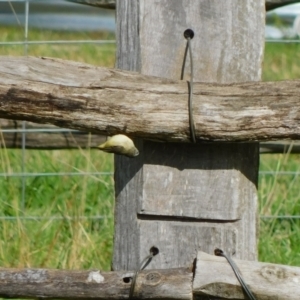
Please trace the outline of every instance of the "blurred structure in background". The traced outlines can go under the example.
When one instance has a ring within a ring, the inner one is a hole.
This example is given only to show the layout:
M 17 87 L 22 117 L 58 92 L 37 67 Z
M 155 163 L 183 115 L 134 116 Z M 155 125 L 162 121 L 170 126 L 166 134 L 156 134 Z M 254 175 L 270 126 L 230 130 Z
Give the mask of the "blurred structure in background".
M 95 31 L 100 30 L 114 32 L 115 28 L 115 22 L 114 11 L 97 7 L 70 2 L 63 0 L 52 0 L 50 1 L 40 0 L 38 1 L 30 1 L 30 7 L 29 11 L 30 17 L 29 24 L 29 28 L 34 28 L 55 30 L 86 31 Z M 25 24 L 24 5 L 25 1 L 0 1 L 0 25 L 17 25 L 16 17 L 21 24 Z M 15 12 L 16 18 L 12 18 L 12 7 Z
M 295 38 L 300 37 L 300 3 L 296 4 L 289 5 L 269 11 L 266 16 L 266 29 L 265 33 L 266 39 L 276 39 L 291 38 Z

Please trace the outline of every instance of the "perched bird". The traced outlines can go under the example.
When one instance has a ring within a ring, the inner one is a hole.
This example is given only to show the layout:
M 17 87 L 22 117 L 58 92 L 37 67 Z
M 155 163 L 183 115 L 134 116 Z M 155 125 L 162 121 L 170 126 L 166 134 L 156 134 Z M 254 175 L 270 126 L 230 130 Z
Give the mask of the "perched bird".
M 120 155 L 124 155 L 128 157 L 134 157 L 140 154 L 138 150 L 135 146 L 132 140 L 128 137 L 124 135 L 120 134 L 117 135 L 115 135 L 110 138 L 104 143 L 98 146 L 99 149 L 105 152 L 118 154 Z

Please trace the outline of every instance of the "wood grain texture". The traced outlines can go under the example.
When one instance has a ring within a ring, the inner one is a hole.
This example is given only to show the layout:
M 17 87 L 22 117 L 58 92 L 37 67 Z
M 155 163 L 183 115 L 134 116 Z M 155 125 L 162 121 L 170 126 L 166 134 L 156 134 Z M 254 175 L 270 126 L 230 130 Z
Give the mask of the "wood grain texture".
M 76 131 L 72 132 L 50 132 L 48 131 L 60 129 L 60 128 L 53 125 L 47 124 L 42 125 L 37 123 L 27 122 L 26 125 L 26 130 L 30 130 L 26 134 L 26 148 L 33 149 L 67 149 L 90 148 L 94 148 L 108 139 L 106 136 L 95 134 L 90 135 L 89 133 Z M 2 135 L 0 139 L 0 147 L 13 148 L 22 148 L 22 122 L 13 120 L 4 119 L 0 119 L 0 134 Z M 260 154 L 273 153 L 300 153 L 300 141 L 274 141 L 272 142 L 264 142 L 260 143 Z M 9 130 L 11 132 L 5 132 L 5 130 Z M 31 132 L 36 130 L 39 132 Z
M 273 299 L 276 300 L 297 300 L 300 296 L 300 290 L 299 286 L 300 278 L 300 268 L 268 263 L 254 262 L 245 261 L 234 259 L 245 281 L 253 293 L 257 300 Z M 196 267 L 196 271 L 193 283 L 194 300 L 199 296 L 214 297 L 225 299 L 248 299 L 242 291 L 241 287 L 230 266 L 225 258 L 210 255 L 202 252 L 198 252 Z
M 160 253 L 151 263 L 151 268 L 169 268 L 187 265 L 193 260 L 198 250 L 210 251 L 215 247 L 222 247 L 237 257 L 251 260 L 256 258 L 256 216 L 257 202 L 256 189 L 258 169 L 258 144 L 229 145 L 190 145 L 168 144 L 139 140 L 138 145 L 141 155 L 133 161 L 120 157 L 116 157 L 115 169 L 116 197 L 114 252 L 113 266 L 114 270 L 129 269 L 137 266 L 153 245 L 160 249 Z M 195 1 L 121 1 L 117 2 L 117 40 L 121 38 L 117 58 L 117 68 L 139 71 L 143 74 L 169 78 L 174 80 L 180 77 L 182 60 L 186 42 L 183 37 L 184 29 L 191 28 L 196 32 L 192 43 L 195 65 L 195 81 L 229 83 L 245 81 L 256 81 L 260 79 L 264 37 L 264 1 L 243 2 L 239 1 L 228 1 L 224 2 L 199 0 Z M 153 110 L 162 120 L 157 127 L 164 121 L 177 130 L 174 122 L 185 108 L 178 106 L 180 102 L 173 94 L 160 102 L 154 95 L 148 101 L 147 107 L 157 104 L 157 108 Z M 220 98 L 216 97 L 209 105 L 204 105 L 201 110 L 201 116 L 209 111 L 210 117 L 204 122 L 211 124 L 211 117 L 217 112 L 224 116 L 224 107 L 220 107 Z M 217 85 L 210 83 L 211 90 L 197 99 L 198 92 L 195 86 L 194 110 L 196 114 L 198 101 L 205 101 L 210 93 L 218 90 Z M 171 117 L 166 117 L 157 111 L 159 106 L 164 113 L 173 109 L 177 112 Z M 226 105 L 235 105 L 237 97 L 225 100 Z M 235 119 L 239 112 L 244 114 L 244 109 L 237 106 L 233 114 Z M 227 124 L 222 123 L 217 131 L 229 130 Z M 172 90 L 165 85 L 159 94 Z M 139 6 L 133 12 L 130 6 L 134 4 Z M 199 128 L 199 119 L 195 117 L 196 128 Z M 253 100 L 253 95 L 242 103 Z M 188 79 L 189 65 L 189 61 L 186 70 Z M 259 83 L 247 83 L 253 87 Z M 152 126 L 148 118 L 147 127 Z M 146 116 L 146 108 L 141 115 Z M 132 19 L 140 22 L 133 24 Z M 170 107 L 165 106 L 170 101 Z M 185 131 L 188 137 L 189 129 Z M 231 132 L 228 136 L 236 135 Z
M 0 268 L 0 296 L 7 298 L 21 298 L 66 299 L 107 299 L 111 300 L 118 299 L 128 299 L 133 271 L 105 272 L 98 270 L 84 270 L 26 269 Z M 181 300 L 200 299 L 204 296 L 209 298 L 214 297 L 225 299 L 246 299 L 232 270 L 225 258 L 213 256 L 203 252 L 199 251 L 194 265 L 195 269 L 194 275 L 191 268 L 181 268 L 162 270 L 145 270 L 138 273 L 134 291 L 134 299 L 150 299 Z M 300 293 L 299 285 L 300 275 L 300 268 L 268 263 L 254 262 L 234 259 L 244 279 L 254 294 L 257 300 L 272 299 L 294 300 L 299 299 Z M 184 251 L 183 244 L 179 240 L 175 248 Z M 207 235 L 212 235 L 211 228 L 207 227 Z M 170 256 L 166 256 L 162 259 L 170 260 Z M 156 224 L 151 222 L 150 227 Z
M 192 43 L 194 66 L 194 81 L 226 83 L 260 80 L 262 57 L 262 40 L 265 21 L 262 1 L 255 1 L 242 4 L 233 0 L 227 1 L 200 1 L 190 4 L 186 1 L 176 1 L 170 3 L 163 1 L 156 1 L 152 6 L 145 1 L 140 1 L 140 19 L 141 59 L 142 63 L 141 72 L 144 74 L 175 79 L 180 77 L 186 41 L 183 36 L 185 30 L 190 27 L 195 33 Z M 257 35 L 256 39 L 250 37 L 249 29 Z M 251 13 L 251 18 L 245 20 L 243 14 Z M 189 60 L 186 66 L 186 74 L 189 74 L 190 67 Z M 247 56 L 244 52 L 247 47 Z
M 90 5 L 98 7 L 111 9 L 115 9 L 116 3 L 116 1 L 114 0 L 68 0 L 66 1 Z M 267 11 L 283 6 L 299 2 L 299 0 L 265 0 L 265 4 L 266 8 Z
M 186 144 L 174 144 L 166 143 L 162 145 L 161 144 L 148 141 L 144 143 L 144 162 L 147 166 L 147 171 L 143 177 L 143 182 L 144 190 L 139 202 L 138 213 L 143 215 L 164 216 L 172 216 L 195 219 L 227 221 L 236 221 L 241 219 L 244 213 L 245 205 L 244 201 L 239 201 L 245 197 L 243 187 L 247 185 L 247 181 L 256 177 L 255 171 L 247 167 L 253 163 L 252 156 L 252 152 L 256 145 L 242 144 L 238 145 L 230 144 L 214 144 L 202 146 Z M 223 172 L 231 179 L 229 181 L 224 180 Z M 214 188 L 207 189 L 203 187 L 212 187 L 213 184 Z M 209 165 L 206 163 L 210 161 Z
M 101 8 L 111 9 L 115 9 L 116 3 L 116 1 L 114 0 L 68 0 L 66 1 L 76 3 L 83 4 L 93 6 Z
M 8 269 L 0 268 L 0 296 L 7 298 L 15 298 L 24 297 L 28 298 L 59 299 L 88 299 L 107 300 L 128 299 L 131 283 L 131 279 L 134 273 L 129 271 L 117 272 L 103 272 L 98 270 L 78 271 L 72 270 L 36 269 Z M 156 270 L 142 271 L 138 274 L 134 291 L 134 296 L 140 299 L 177 299 L 188 300 L 192 299 L 192 271 L 186 268 L 181 269 L 161 270 Z
M 0 57 L 0 118 L 26 120 L 42 123 L 51 123 L 61 127 L 78 129 L 105 135 L 124 133 L 130 136 L 162 141 L 179 142 L 190 142 L 190 138 L 187 105 L 187 86 L 185 82 L 141 75 L 122 71 L 96 67 L 84 64 L 54 59 L 36 58 Z M 194 116 L 197 141 L 217 141 L 234 142 L 257 141 L 300 138 L 299 120 L 300 116 L 299 91 L 300 81 L 268 82 L 254 82 L 230 84 L 202 83 L 194 83 Z M 133 58 L 133 65 L 138 66 L 137 58 Z M 129 53 L 134 50 L 127 49 Z

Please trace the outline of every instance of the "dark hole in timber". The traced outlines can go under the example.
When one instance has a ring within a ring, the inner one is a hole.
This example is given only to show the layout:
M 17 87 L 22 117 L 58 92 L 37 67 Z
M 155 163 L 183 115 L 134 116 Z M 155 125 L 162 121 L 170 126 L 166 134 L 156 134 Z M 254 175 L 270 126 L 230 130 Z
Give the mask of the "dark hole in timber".
M 132 279 L 131 277 L 124 277 L 123 280 L 124 283 L 130 283 Z
M 150 248 L 150 253 L 154 254 L 152 255 L 154 256 L 158 254 L 159 253 L 159 249 L 157 247 L 153 246 Z
M 193 39 L 194 35 L 194 31 L 191 29 L 186 29 L 184 32 L 184 36 L 186 39 L 191 38 L 189 39 Z

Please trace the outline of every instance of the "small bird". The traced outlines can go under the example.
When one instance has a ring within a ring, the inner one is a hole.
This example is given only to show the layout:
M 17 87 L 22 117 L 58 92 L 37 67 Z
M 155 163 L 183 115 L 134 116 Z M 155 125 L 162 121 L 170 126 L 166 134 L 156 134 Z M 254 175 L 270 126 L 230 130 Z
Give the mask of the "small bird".
M 98 146 L 99 149 L 105 152 L 118 154 L 120 155 L 124 155 L 131 158 L 136 156 L 140 154 L 138 150 L 135 146 L 132 140 L 128 137 L 124 135 L 120 134 L 116 135 L 115 135 L 110 138 L 104 143 Z

